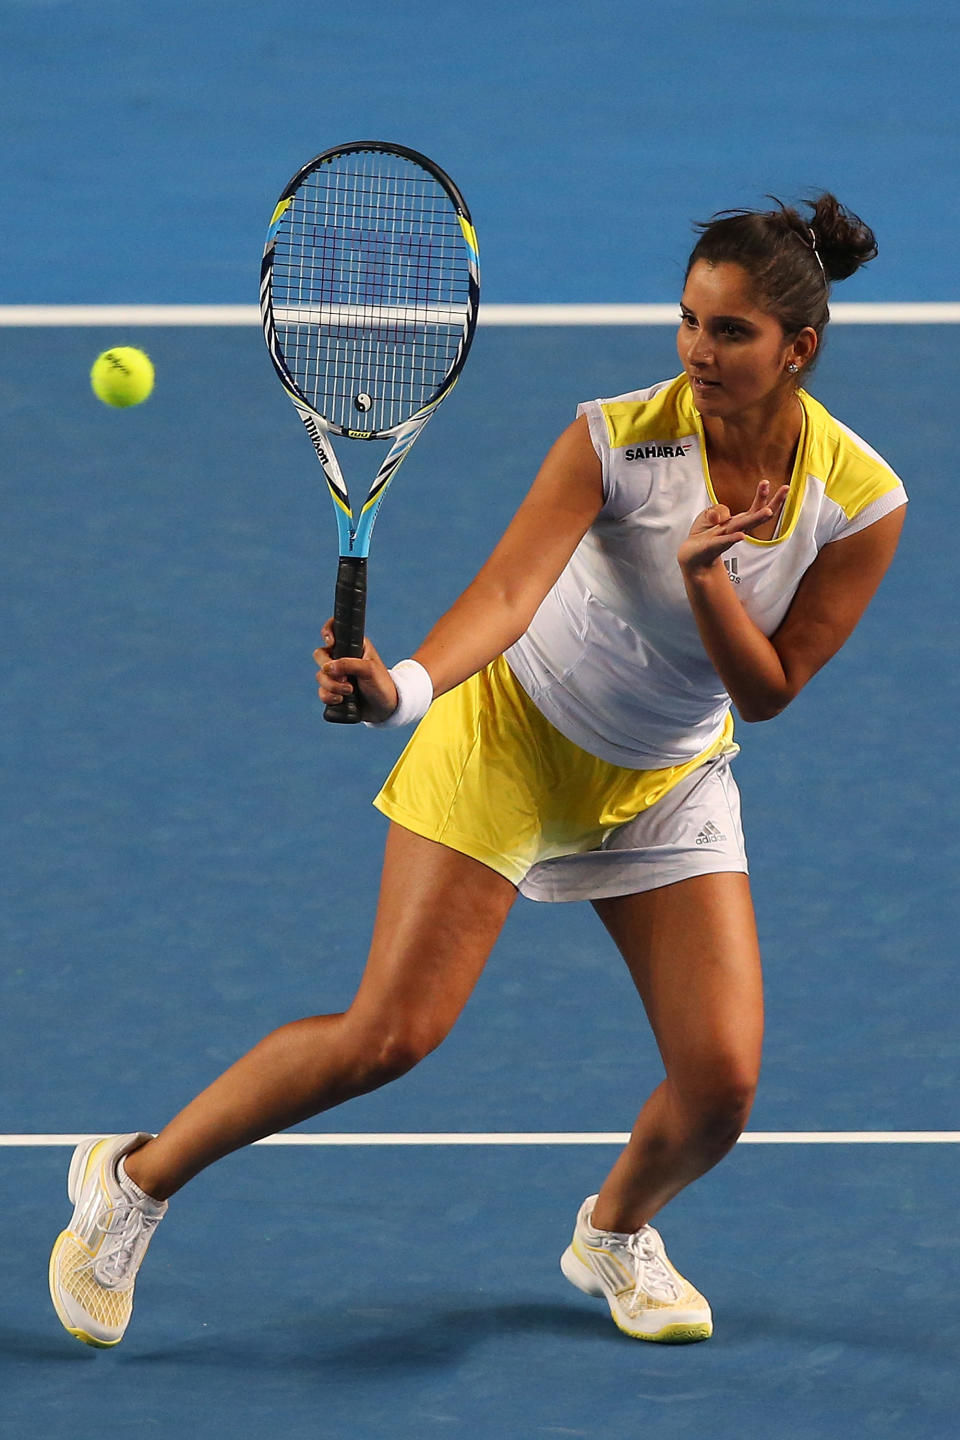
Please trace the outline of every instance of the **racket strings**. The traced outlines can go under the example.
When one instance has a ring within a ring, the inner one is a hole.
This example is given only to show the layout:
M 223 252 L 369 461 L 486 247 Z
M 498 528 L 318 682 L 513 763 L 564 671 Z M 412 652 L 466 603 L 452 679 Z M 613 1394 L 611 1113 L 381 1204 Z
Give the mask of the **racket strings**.
M 343 157 L 310 173 L 295 193 L 278 231 L 273 263 L 273 313 L 284 358 L 294 381 L 321 415 L 346 429 L 384 430 L 397 426 L 435 397 L 454 366 L 466 334 L 471 295 L 469 258 L 457 213 L 440 182 L 411 162 L 371 152 Z

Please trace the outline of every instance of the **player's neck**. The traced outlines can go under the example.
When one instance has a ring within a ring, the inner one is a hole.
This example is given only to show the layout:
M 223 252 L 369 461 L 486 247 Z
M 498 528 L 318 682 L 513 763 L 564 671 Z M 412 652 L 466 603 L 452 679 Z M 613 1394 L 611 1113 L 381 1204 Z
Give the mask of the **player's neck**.
M 785 475 L 789 479 L 803 424 L 802 407 L 794 394 L 775 406 L 761 405 L 728 417 L 704 416 L 702 421 L 706 439 L 708 456 L 712 464 L 734 468 L 744 475 L 757 473 L 769 478 Z

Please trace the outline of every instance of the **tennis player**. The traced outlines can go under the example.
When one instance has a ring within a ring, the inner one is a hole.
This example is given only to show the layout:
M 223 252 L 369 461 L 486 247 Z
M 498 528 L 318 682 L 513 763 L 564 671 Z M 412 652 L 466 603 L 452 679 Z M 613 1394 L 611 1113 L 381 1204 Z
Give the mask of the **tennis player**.
M 331 624 L 316 657 L 320 699 L 336 705 L 355 679 L 369 724 L 421 722 L 375 803 L 391 819 L 371 955 L 349 1010 L 300 1020 L 272 1032 L 160 1131 L 88 1140 L 75 1151 L 68 1183 L 76 1211 L 51 1255 L 51 1293 L 62 1324 L 88 1344 L 117 1344 L 130 1317 L 136 1272 L 170 1196 L 218 1157 L 401 1076 L 444 1039 L 468 998 L 518 892 L 537 900 L 590 899 L 629 967 L 663 1058 L 664 1078 L 640 1111 L 629 1142 L 596 1194 L 583 1201 L 561 1269 L 574 1286 L 606 1300 L 619 1329 L 646 1341 L 698 1341 L 713 1332 L 709 1303 L 673 1266 L 651 1221 L 678 1192 L 717 1163 L 734 1145 L 750 1113 L 761 1057 L 761 969 L 735 781 L 732 705 L 745 723 L 775 718 L 848 639 L 892 560 L 907 496 L 888 464 L 802 388 L 824 339 L 830 287 L 877 254 L 872 231 L 827 193 L 804 207 L 725 212 L 700 227 L 681 298 L 678 377 L 612 399 L 588 401 L 550 451 L 532 488 L 488 562 L 411 658 L 388 670 L 369 643 L 362 659 L 331 659 Z

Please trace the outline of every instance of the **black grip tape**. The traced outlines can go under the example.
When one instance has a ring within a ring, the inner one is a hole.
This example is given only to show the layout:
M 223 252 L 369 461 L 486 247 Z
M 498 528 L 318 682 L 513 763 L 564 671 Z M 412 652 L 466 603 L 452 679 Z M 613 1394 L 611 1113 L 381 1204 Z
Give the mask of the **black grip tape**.
M 335 597 L 333 659 L 362 656 L 363 648 L 367 577 L 367 558 L 340 556 Z M 353 682 L 353 696 L 346 696 L 339 705 L 327 705 L 324 710 L 324 719 L 332 723 L 355 724 L 360 721 L 356 682 Z

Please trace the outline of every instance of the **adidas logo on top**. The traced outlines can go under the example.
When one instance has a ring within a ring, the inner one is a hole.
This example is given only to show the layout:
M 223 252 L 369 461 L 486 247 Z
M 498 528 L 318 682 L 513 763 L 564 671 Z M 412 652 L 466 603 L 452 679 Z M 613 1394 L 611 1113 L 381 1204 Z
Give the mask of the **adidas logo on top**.
M 696 843 L 698 846 L 725 842 L 727 838 L 719 828 L 712 822 L 708 820 L 696 837 Z

